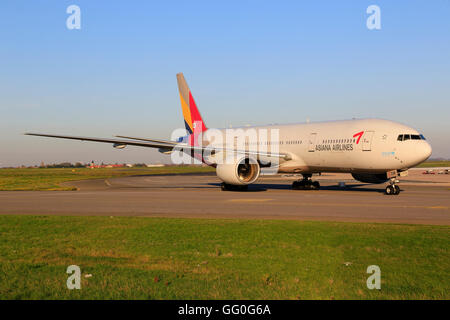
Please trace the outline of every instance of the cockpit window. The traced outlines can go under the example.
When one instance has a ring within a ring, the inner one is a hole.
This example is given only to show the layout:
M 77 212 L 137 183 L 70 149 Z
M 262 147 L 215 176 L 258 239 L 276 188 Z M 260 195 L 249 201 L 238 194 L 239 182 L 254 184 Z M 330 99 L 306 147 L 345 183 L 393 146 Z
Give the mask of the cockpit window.
M 397 139 L 398 141 L 415 140 L 426 140 L 424 136 L 422 134 L 418 135 L 414 134 L 400 134 Z

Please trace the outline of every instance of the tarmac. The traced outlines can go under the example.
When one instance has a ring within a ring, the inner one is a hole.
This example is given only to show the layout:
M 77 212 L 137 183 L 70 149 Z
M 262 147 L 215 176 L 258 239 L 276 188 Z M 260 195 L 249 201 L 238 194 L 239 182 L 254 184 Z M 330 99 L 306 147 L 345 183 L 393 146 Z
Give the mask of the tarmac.
M 246 191 L 220 191 L 220 181 L 214 174 L 190 175 L 139 176 L 101 180 L 87 180 L 65 184 L 77 187 L 78 191 L 0 191 L 0 214 L 39 215 L 114 216 L 166 217 L 181 218 L 282 219 L 393 223 L 450 225 L 450 174 L 423 174 L 424 169 L 410 171 L 409 176 L 402 178 L 400 185 L 402 192 L 397 196 L 388 196 L 384 194 L 385 184 L 368 184 L 357 182 L 348 174 L 324 174 L 312 178 L 321 182 L 321 190 L 291 190 L 291 183 L 301 176 L 289 175 L 263 176 Z M 339 182 L 344 182 L 346 187 L 339 187 Z

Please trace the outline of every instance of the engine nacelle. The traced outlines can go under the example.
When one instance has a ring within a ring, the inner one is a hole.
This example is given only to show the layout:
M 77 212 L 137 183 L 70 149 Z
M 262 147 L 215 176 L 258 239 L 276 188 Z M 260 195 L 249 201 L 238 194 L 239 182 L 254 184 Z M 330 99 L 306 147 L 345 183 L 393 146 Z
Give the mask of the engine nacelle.
M 255 160 L 251 158 L 244 156 L 235 161 L 228 159 L 222 164 L 218 164 L 216 168 L 216 172 L 218 177 L 224 182 L 228 184 L 235 185 L 247 185 L 252 183 L 258 179 L 260 172 L 260 168 L 259 163 Z
M 163 154 L 166 154 L 167 155 L 172 153 L 174 151 L 170 149 L 160 148 L 159 147 L 158 152 L 159 152 Z
M 114 148 L 119 149 L 123 149 L 127 146 L 126 144 L 114 143 L 113 146 Z
M 368 183 L 383 183 L 389 180 L 386 173 L 377 174 L 365 173 L 359 174 L 361 173 L 352 173 L 353 178 L 358 181 Z

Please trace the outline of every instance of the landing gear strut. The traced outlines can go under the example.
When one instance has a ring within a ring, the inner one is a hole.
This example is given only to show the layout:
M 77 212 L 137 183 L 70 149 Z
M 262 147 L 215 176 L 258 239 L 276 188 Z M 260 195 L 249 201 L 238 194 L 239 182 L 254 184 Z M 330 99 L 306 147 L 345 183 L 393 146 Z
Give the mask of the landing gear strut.
M 318 190 L 320 187 L 320 185 L 318 181 L 312 181 L 311 178 L 312 175 L 310 174 L 304 174 L 302 180 L 294 181 L 292 185 L 292 188 L 295 190 Z
M 400 187 L 396 184 L 400 182 L 395 178 L 391 178 L 389 181 L 390 184 L 386 187 L 385 192 L 386 195 L 398 195 L 400 192 Z

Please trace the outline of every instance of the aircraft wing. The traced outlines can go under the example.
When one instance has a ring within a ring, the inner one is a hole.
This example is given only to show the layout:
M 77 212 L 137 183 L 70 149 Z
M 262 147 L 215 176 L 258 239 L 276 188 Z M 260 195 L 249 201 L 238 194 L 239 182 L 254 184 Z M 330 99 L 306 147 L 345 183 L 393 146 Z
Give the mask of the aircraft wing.
M 242 150 L 212 146 L 192 146 L 182 143 L 177 143 L 172 141 L 156 140 L 138 138 L 134 138 L 122 136 L 121 137 L 129 139 L 129 140 L 116 139 L 73 136 L 33 133 L 25 133 L 25 135 L 46 137 L 68 139 L 75 140 L 107 143 L 111 143 L 117 146 L 124 146 L 128 145 L 135 146 L 165 149 L 168 151 L 175 150 L 181 151 L 208 152 L 212 154 L 222 151 L 232 153 L 239 153 L 267 157 L 275 157 L 288 159 L 290 155 L 283 153 L 261 152 L 262 151 Z
M 112 143 L 116 145 L 128 145 L 144 147 L 157 148 L 168 149 L 172 149 L 175 146 L 164 143 L 149 142 L 139 141 L 124 140 L 118 139 L 100 138 L 86 137 L 75 136 L 59 135 L 48 134 L 32 133 L 24 133 L 26 135 L 57 138 L 77 140 L 84 141 L 101 142 L 106 143 Z
M 172 141 L 164 140 L 158 140 L 154 139 L 140 138 L 126 136 L 116 135 L 115 137 L 128 139 L 144 141 L 158 143 L 162 143 L 172 145 L 176 145 L 180 143 Z
M 200 152 L 201 151 L 208 151 L 212 152 L 223 151 L 233 153 L 233 152 L 240 153 L 250 154 L 254 155 L 270 157 L 278 157 L 283 158 L 287 157 L 287 154 L 281 153 L 263 152 L 259 151 L 243 150 L 239 150 L 233 149 L 214 146 L 214 147 L 210 146 L 198 147 L 194 146 L 190 146 L 184 143 L 178 143 L 173 141 L 161 140 L 150 139 L 144 138 L 140 138 L 125 136 L 117 135 L 116 137 L 135 140 L 151 142 L 164 143 L 174 146 L 174 149 L 180 149 L 191 150 Z

